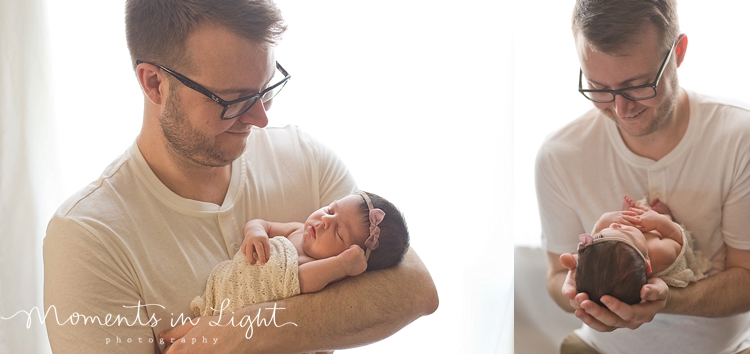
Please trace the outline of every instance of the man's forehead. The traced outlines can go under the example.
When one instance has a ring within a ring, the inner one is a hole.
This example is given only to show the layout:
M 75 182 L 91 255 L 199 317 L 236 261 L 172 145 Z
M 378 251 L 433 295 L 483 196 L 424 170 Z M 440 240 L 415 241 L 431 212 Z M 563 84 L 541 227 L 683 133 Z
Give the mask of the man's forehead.
M 186 41 L 186 54 L 192 58 L 194 62 L 206 64 L 209 63 L 220 63 L 233 60 L 247 61 L 267 65 L 274 62 L 274 48 L 271 44 L 261 41 L 256 41 L 243 37 L 223 26 L 206 24 L 199 27 L 191 32 Z
M 633 55 L 637 48 L 642 46 L 643 42 L 639 40 L 633 40 L 620 44 L 616 46 L 612 45 L 608 45 L 606 50 L 586 39 L 581 33 L 576 40 L 576 47 L 579 58 L 582 62 L 587 59 L 592 54 L 599 54 L 614 57 L 627 57 Z

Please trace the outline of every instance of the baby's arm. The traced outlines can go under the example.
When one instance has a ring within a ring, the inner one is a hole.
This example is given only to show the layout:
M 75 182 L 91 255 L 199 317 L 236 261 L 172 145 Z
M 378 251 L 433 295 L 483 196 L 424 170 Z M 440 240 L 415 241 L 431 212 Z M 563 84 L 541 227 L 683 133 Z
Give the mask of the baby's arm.
M 302 228 L 304 224 L 296 222 L 282 223 L 270 222 L 260 219 L 254 219 L 246 223 L 244 230 L 244 238 L 241 250 L 251 264 L 255 264 L 256 257 L 253 253 L 257 254 L 257 258 L 261 265 L 265 264 L 270 257 L 270 245 L 268 241 L 269 235 L 276 236 L 282 236 L 287 237 L 294 232 Z
M 367 264 L 363 250 L 357 245 L 353 245 L 348 249 L 336 256 L 323 259 L 315 260 L 299 265 L 299 280 L 301 293 L 309 293 L 316 292 L 321 290 L 330 283 L 344 278 L 347 276 L 355 276 L 360 274 L 366 270 Z

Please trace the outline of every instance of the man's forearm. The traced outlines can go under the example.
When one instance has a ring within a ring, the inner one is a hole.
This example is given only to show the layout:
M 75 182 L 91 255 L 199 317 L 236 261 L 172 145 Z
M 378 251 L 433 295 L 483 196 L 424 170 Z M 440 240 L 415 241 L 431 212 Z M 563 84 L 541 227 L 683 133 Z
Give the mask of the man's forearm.
M 750 307 L 750 271 L 740 267 L 732 267 L 710 277 L 691 284 L 684 288 L 670 288 L 669 295 L 663 313 L 680 314 L 707 317 L 723 317 L 749 311 Z
M 369 272 L 330 285 L 320 292 L 294 297 L 278 302 L 277 307 L 285 309 L 276 311 L 276 323 L 294 322 L 297 326 L 289 325 L 277 328 L 273 326 L 255 328 L 254 339 L 247 341 L 248 350 L 253 352 L 296 353 L 306 351 L 349 348 L 364 345 L 386 338 L 421 316 L 434 312 L 438 305 L 437 292 L 428 271 L 414 251 L 410 249 L 401 264 L 393 268 L 380 271 Z M 269 307 L 267 303 L 252 306 L 243 310 L 252 315 L 262 308 Z
M 563 273 L 559 273 L 548 275 L 547 284 L 547 288 L 548 292 L 552 298 L 559 307 L 565 311 L 571 313 L 575 311 L 570 305 L 570 299 L 564 296 L 561 289 L 565 279 L 567 272 Z

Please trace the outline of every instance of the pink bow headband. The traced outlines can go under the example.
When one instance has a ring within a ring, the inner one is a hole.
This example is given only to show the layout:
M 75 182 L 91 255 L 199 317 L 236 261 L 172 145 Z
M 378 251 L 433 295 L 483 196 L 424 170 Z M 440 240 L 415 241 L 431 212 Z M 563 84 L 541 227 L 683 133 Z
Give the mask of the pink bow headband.
M 592 236 L 588 234 L 583 234 L 579 235 L 579 240 L 578 249 L 579 251 L 591 245 L 603 242 L 610 241 L 622 242 L 625 243 L 631 247 L 646 261 L 646 258 L 636 246 L 629 240 L 623 238 L 617 237 L 605 237 L 600 233 L 592 237 Z
M 365 253 L 366 259 L 369 260 L 370 253 L 379 246 L 380 229 L 378 225 L 383 219 L 386 213 L 382 210 L 377 208 L 373 208 L 373 205 L 367 193 L 363 191 L 356 192 L 363 197 L 367 205 L 369 213 L 368 218 L 370 223 L 369 228 L 369 236 L 364 244 L 366 248 Z

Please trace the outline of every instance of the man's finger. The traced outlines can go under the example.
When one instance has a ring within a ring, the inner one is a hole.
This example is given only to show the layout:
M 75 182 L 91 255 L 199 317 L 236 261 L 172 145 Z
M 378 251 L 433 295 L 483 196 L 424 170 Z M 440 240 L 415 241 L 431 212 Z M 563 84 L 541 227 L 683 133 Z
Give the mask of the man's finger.
M 570 270 L 575 270 L 575 269 L 577 265 L 577 255 L 574 255 L 569 253 L 565 253 L 560 255 L 560 261 L 562 265 L 566 268 Z
M 621 327 L 625 327 L 626 323 L 615 313 L 611 311 L 609 307 L 602 307 L 592 301 L 585 301 L 581 303 L 581 308 L 589 315 L 598 321 L 598 322 L 603 324 L 596 329 L 600 331 L 608 331 L 612 326 Z M 608 296 L 604 296 L 599 300 L 607 306 L 613 304 L 608 300 L 614 299 L 616 303 L 620 301 Z
M 641 293 L 641 299 L 648 301 L 661 301 L 667 299 L 669 289 L 667 284 L 660 278 L 650 278 L 647 284 L 642 288 Z
M 186 335 L 194 326 L 191 321 L 187 321 L 185 324 L 179 325 L 172 328 L 168 330 L 162 331 L 158 336 L 167 343 L 170 343 Z
M 576 310 L 575 314 L 580 320 L 593 329 L 602 332 L 611 332 L 613 326 L 608 325 L 600 321 L 588 313 L 582 308 L 577 310 Z
M 635 329 L 639 327 L 644 323 L 651 322 L 656 314 L 664 305 L 664 301 L 647 301 L 632 305 L 626 304 L 610 296 L 602 297 L 602 301 L 613 314 L 624 321 L 623 323 L 618 323 L 618 327 L 627 327 L 631 329 Z

